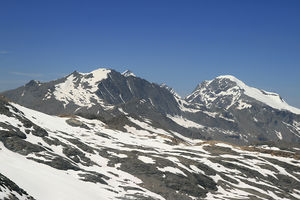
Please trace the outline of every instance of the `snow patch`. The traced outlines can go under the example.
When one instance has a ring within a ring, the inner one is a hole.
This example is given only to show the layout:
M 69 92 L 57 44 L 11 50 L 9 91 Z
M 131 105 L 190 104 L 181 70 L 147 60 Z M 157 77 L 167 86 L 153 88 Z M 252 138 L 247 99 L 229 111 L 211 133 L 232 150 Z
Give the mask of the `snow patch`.
M 240 110 L 247 109 L 252 107 L 252 105 L 248 104 L 245 102 L 241 100 L 238 101 L 238 106 L 236 108 Z
M 179 125 L 184 127 L 187 128 L 193 128 L 202 129 L 206 127 L 197 123 L 182 117 L 183 116 L 174 115 L 176 116 L 168 115 L 166 116 L 175 122 Z
M 155 160 L 149 157 L 143 156 L 138 156 L 138 159 L 142 161 L 147 164 L 155 164 Z
M 283 139 L 281 132 L 275 130 L 275 133 L 277 137 L 281 140 Z
M 187 176 L 185 173 L 180 170 L 180 169 L 168 166 L 167 167 L 161 168 L 157 167 L 157 169 L 163 172 L 168 172 L 176 174 L 180 174 L 186 176 Z

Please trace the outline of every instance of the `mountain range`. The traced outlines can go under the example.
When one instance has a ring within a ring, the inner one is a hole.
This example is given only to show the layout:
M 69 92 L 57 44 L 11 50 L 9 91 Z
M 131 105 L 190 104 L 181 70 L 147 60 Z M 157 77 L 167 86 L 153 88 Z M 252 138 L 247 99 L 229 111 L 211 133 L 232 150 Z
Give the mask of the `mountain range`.
M 132 72 L 127 71 L 122 74 L 113 70 L 100 68 L 89 73 L 80 73 L 76 71 L 65 77 L 57 80 L 44 83 L 34 80 L 19 88 L 1 93 L 6 97 L 20 105 L 52 115 L 74 114 L 88 118 L 97 118 L 118 129 L 122 129 L 127 122 L 126 115 L 144 118 L 152 121 L 159 128 L 177 132 L 189 138 L 212 140 L 219 140 L 241 145 L 246 144 L 253 144 L 266 141 L 280 143 L 300 144 L 300 110 L 289 105 L 277 94 L 254 88 L 247 85 L 233 76 L 220 76 L 210 81 L 205 81 L 198 85 L 194 91 L 187 98 L 182 98 L 171 88 L 164 84 L 159 85 L 135 76 Z M 117 120 L 120 124 L 114 124 Z
M 25 85 L 13 90 L 2 92 L 0 100 L 0 181 L 0 199 L 166 199 L 170 200 L 193 199 L 300 199 L 300 110 L 289 105 L 277 94 L 248 86 L 236 77 L 228 75 L 217 77 L 213 80 L 201 82 L 190 95 L 182 99 L 169 85 L 152 83 L 135 75 L 127 69 L 123 74 L 111 69 L 100 68 L 88 73 L 74 72 L 62 78 L 48 82 L 31 81 Z

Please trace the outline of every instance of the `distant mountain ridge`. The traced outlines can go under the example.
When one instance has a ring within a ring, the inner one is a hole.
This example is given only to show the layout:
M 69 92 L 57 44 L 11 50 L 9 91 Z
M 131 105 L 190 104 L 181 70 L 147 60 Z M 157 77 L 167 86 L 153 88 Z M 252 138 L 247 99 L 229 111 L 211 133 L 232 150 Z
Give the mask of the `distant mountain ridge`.
M 220 76 L 210 81 L 205 81 L 198 85 L 192 94 L 183 99 L 171 88 L 166 85 L 158 85 L 138 77 L 128 70 L 123 73 L 110 69 L 99 68 L 89 73 L 82 73 L 75 71 L 63 78 L 45 83 L 33 81 L 17 89 L 4 92 L 2 94 L 18 104 L 52 115 L 71 114 L 80 115 L 85 117 L 101 119 L 115 128 L 122 129 L 128 122 L 127 116 L 135 116 L 141 118 L 146 118 L 156 122 L 156 126 L 165 130 L 178 132 L 186 137 L 202 139 L 211 139 L 240 144 L 248 144 L 268 141 L 300 143 L 300 110 L 289 105 L 277 94 L 250 87 L 235 77 L 230 75 Z

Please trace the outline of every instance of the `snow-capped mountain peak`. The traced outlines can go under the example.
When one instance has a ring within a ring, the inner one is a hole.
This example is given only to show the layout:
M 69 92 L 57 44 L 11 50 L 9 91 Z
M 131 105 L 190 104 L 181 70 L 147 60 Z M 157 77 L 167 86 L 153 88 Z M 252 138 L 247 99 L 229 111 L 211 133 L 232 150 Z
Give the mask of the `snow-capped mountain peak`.
M 128 70 L 125 71 L 121 74 L 126 77 L 127 77 L 131 76 L 136 77 L 136 76 L 132 71 Z
M 100 68 L 96 69 L 90 72 L 86 73 L 78 73 L 86 77 L 91 79 L 92 80 L 97 82 L 102 80 L 103 79 L 107 78 L 107 74 L 111 72 L 111 70 L 109 69 L 103 68 Z M 92 78 L 91 76 L 92 74 Z
M 300 114 L 300 109 L 293 107 L 289 105 L 281 98 L 279 94 L 271 92 L 269 92 L 246 85 L 245 83 L 233 76 L 229 75 L 224 75 L 226 76 L 220 76 L 216 78 L 219 79 L 228 79 L 236 83 L 238 87 L 244 91 L 244 94 L 261 102 L 269 106 L 279 110 L 287 110 L 294 113 L 299 114 Z
M 245 95 L 267 105 L 273 108 L 280 110 L 287 110 L 296 114 L 300 114 L 300 109 L 293 107 L 289 105 L 281 98 L 279 94 L 271 92 L 269 92 L 246 85 L 244 82 L 235 77 L 231 75 L 223 75 L 215 78 L 214 80 L 206 81 L 198 85 L 194 92 L 186 98 L 189 102 L 193 102 L 198 101 L 203 102 L 207 105 L 210 106 L 218 101 L 222 98 L 222 102 L 227 101 L 227 109 L 238 102 L 240 102 L 240 98 Z M 231 102 L 228 103 L 229 96 Z M 246 104 L 243 102 L 239 104 Z M 251 108 L 251 105 L 247 106 Z M 223 99 L 226 98 L 226 100 Z
M 87 82 L 90 84 L 88 85 L 94 86 L 99 82 L 102 80 L 107 78 L 109 73 L 111 72 L 111 70 L 104 68 L 100 68 L 98 69 L 97 69 L 89 73 L 80 73 L 85 76 L 84 77 L 83 82 Z M 92 78 L 91 76 L 92 74 Z

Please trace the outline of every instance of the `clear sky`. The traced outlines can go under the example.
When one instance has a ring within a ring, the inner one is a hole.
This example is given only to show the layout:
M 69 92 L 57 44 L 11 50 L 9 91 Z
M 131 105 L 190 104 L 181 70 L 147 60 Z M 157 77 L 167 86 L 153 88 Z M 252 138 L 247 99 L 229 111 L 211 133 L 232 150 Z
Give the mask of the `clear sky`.
M 228 74 L 235 76 L 251 86 L 279 93 L 290 104 L 300 108 L 300 0 L 183 0 L 179 1 L 171 0 L 139 0 L 135 1 L 127 0 L 91 1 L 87 0 L 77 1 L 53 0 L 49 1 L 15 0 L 0 0 L 0 91 L 20 86 L 32 79 L 46 81 L 59 78 L 76 70 L 80 72 L 88 72 L 100 67 L 109 67 L 121 72 L 128 68 L 139 76 L 156 83 L 165 83 L 173 88 L 182 96 L 189 94 L 202 80 L 210 80 L 219 75 Z

